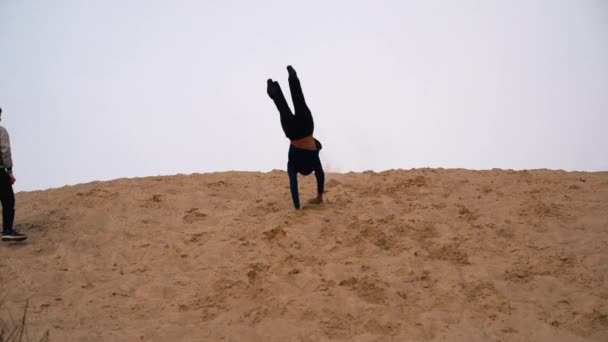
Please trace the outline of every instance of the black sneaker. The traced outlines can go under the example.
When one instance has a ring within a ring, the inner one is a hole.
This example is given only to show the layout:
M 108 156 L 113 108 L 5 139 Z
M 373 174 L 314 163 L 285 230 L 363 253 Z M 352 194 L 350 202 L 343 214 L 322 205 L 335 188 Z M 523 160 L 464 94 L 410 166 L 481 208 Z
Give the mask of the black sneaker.
M 268 79 L 267 82 L 267 93 L 271 99 L 272 97 L 273 101 L 277 96 L 281 94 L 281 90 L 279 85 L 278 82 L 271 80 L 273 79 Z
M 1 240 L 4 241 L 22 241 L 28 238 L 27 237 L 27 236 L 13 229 L 9 229 L 11 230 L 5 230 L 3 231 Z

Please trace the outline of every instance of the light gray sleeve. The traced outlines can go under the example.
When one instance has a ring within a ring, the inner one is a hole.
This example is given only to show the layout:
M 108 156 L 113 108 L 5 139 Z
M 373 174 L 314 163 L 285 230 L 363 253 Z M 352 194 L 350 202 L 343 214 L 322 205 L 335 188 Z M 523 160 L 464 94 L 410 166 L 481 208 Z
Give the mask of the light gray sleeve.
M 0 156 L 2 164 L 5 168 L 10 169 L 13 167 L 9 135 L 7 130 L 3 127 L 0 127 Z

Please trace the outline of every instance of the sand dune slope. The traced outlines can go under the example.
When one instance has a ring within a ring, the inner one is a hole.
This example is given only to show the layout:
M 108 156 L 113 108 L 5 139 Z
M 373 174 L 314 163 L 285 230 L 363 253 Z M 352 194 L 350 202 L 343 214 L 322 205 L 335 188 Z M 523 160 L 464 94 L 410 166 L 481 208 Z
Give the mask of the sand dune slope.
M 405 341 L 428 340 L 464 341 L 608 341 L 608 172 L 588 173 L 541 170 L 528 171 L 415 169 L 327 175 L 327 203 L 297 211 L 292 208 L 286 172 L 232 172 L 116 180 L 17 194 L 17 228 L 31 236 L 26 244 L 0 244 L 0 318 L 5 322 L 18 317 L 29 298 L 28 333 L 32 340 L 48 329 L 51 341 Z M 315 194 L 314 177 L 299 177 L 303 200 Z

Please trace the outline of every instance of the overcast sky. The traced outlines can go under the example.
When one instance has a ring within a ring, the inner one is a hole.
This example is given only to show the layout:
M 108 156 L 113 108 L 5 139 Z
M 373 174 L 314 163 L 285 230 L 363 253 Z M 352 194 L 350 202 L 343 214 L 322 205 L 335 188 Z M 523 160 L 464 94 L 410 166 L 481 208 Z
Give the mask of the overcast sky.
M 286 64 L 294 65 L 315 120 L 315 136 L 325 145 L 321 155 L 326 171 L 337 172 L 428 167 L 483 169 L 499 168 L 526 169 L 541 168 L 596 171 L 608 169 L 608 0 L 490 1 L 283 1 L 129 1 L 123 0 L 59 1 L 0 0 L 0 106 L 3 110 L 1 124 L 10 131 L 18 192 L 114 178 L 232 170 L 267 171 L 286 168 L 288 143 L 280 127 L 279 114 L 266 93 L 266 78 L 278 79 L 288 97 Z

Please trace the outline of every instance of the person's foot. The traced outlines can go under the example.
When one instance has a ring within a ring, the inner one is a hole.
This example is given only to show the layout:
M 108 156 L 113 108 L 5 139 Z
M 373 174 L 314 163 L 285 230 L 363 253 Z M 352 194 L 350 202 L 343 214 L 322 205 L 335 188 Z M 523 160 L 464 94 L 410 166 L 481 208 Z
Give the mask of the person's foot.
M 290 77 L 293 76 L 297 76 L 295 69 L 290 65 L 288 65 L 287 68 L 288 73 Z
M 268 79 L 267 82 L 267 92 L 270 98 L 271 97 L 273 99 L 278 95 L 280 94 L 281 90 L 279 85 L 278 82 L 271 80 L 273 79 Z
M 8 229 L 10 230 L 3 230 L 2 237 L 2 241 L 21 241 L 26 239 L 27 237 L 26 235 L 19 232 L 13 229 Z

